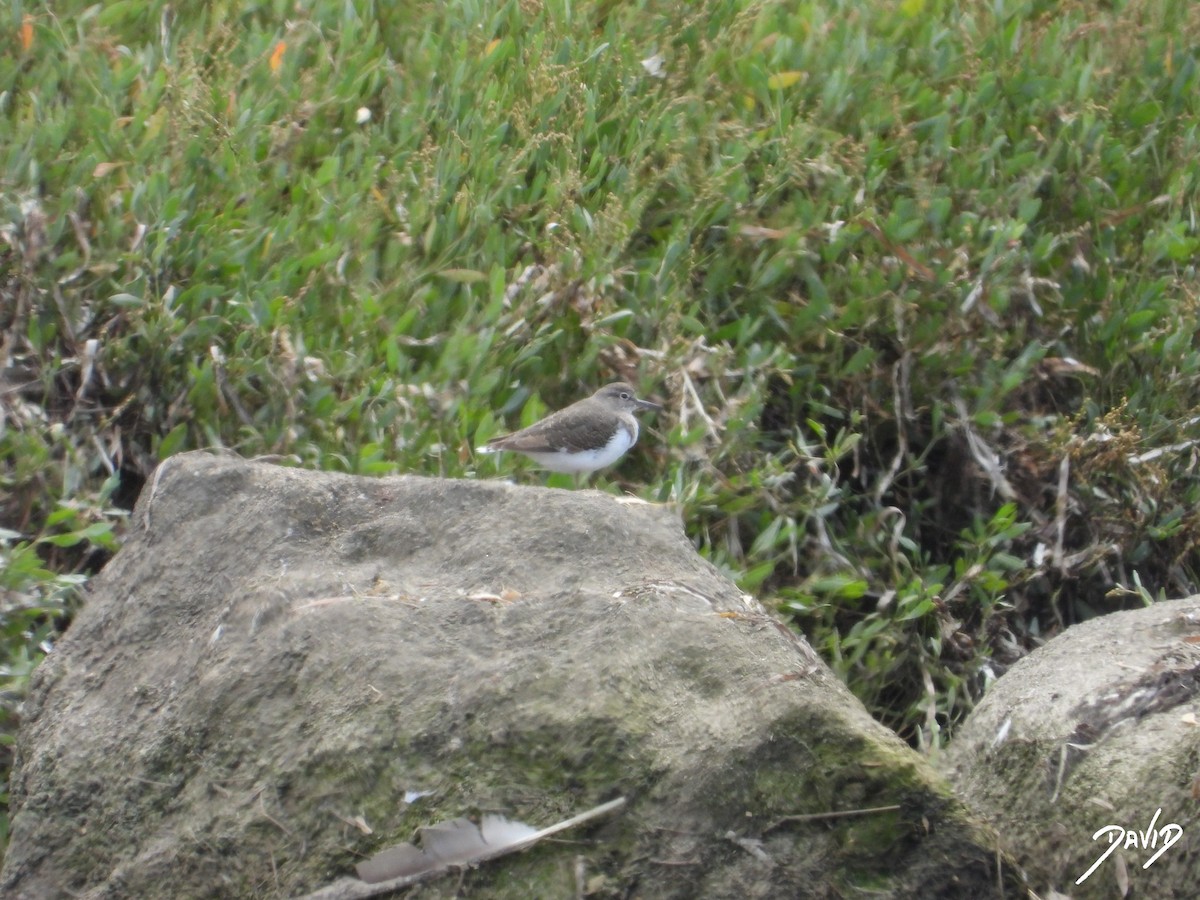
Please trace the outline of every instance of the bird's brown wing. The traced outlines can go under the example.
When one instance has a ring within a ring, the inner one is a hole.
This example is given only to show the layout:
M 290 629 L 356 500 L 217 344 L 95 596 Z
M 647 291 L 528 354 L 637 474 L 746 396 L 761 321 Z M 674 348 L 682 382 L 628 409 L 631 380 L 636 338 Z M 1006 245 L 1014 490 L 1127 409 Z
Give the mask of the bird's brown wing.
M 518 432 L 489 440 L 487 446 L 502 450 L 509 450 L 521 452 L 554 452 L 558 451 L 577 452 L 605 446 L 612 434 L 612 422 L 606 418 L 604 425 L 595 423 L 589 411 L 566 408 Z

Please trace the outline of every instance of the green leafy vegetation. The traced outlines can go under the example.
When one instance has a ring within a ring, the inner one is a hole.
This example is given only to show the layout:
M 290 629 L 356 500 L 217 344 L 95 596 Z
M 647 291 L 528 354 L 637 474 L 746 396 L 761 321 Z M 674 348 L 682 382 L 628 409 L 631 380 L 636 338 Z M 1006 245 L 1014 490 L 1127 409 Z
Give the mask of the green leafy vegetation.
M 678 504 L 699 550 L 792 621 L 881 720 L 919 748 L 939 747 L 991 679 L 1036 642 L 1083 617 L 1197 590 L 1200 252 L 1200 7 L 1175 0 L 777 3 L 537 2 L 418 4 L 285 2 L 182 4 L 149 2 L 6 4 L 0 22 L 0 406 L 0 740 L 11 746 L 28 675 L 80 603 L 80 584 L 118 548 L 128 508 L 158 459 L 202 447 L 352 473 L 494 477 L 498 469 L 471 449 L 501 429 L 525 425 L 619 375 L 668 403 L 630 458 L 602 484 Z

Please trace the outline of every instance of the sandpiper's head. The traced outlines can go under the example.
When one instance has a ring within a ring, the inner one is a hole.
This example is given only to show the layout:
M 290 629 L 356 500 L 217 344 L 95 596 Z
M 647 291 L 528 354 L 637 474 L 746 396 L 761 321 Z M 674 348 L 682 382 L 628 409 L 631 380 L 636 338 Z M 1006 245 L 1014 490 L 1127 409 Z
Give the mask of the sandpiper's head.
M 643 410 L 662 410 L 661 405 L 645 400 L 638 399 L 632 386 L 624 382 L 615 382 L 602 387 L 591 398 L 600 401 L 612 409 L 619 412 L 637 412 Z

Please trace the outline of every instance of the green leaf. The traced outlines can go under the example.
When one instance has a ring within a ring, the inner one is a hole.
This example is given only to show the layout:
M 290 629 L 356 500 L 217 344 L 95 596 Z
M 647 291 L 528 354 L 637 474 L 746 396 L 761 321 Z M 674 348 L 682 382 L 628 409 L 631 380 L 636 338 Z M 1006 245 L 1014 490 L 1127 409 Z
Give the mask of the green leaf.
M 59 547 L 72 547 L 86 540 L 82 535 L 76 532 L 67 533 L 40 537 L 38 543 L 48 544 Z
M 475 283 L 482 282 L 487 280 L 487 275 L 483 272 L 471 269 L 453 268 L 448 269 L 444 269 L 436 273 L 439 277 L 452 282 L 459 283 Z
M 187 422 L 181 422 L 173 428 L 159 441 L 155 454 L 160 462 L 179 452 L 182 448 L 187 438 L 189 428 Z

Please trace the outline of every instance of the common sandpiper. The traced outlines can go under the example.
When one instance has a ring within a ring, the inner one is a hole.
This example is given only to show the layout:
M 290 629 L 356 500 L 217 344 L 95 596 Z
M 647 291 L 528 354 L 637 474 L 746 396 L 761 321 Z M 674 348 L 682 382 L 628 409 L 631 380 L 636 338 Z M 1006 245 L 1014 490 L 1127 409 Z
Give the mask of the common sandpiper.
M 482 453 L 512 451 L 522 453 L 550 471 L 577 475 L 590 473 L 613 464 L 623 456 L 637 441 L 640 429 L 634 413 L 644 410 L 662 410 L 659 404 L 637 398 L 634 388 L 626 382 L 615 382 L 602 387 L 591 396 L 575 403 L 515 433 L 490 439 L 485 445 L 477 449 Z

